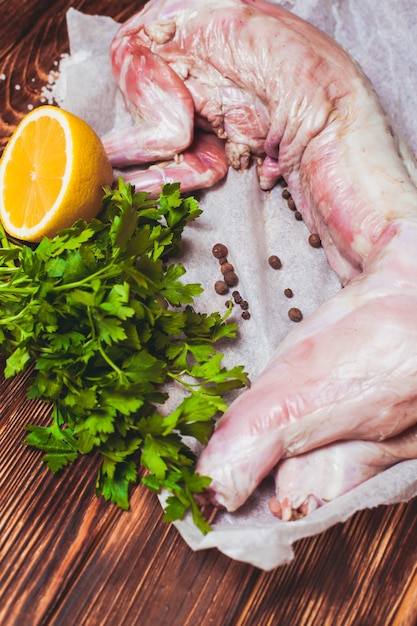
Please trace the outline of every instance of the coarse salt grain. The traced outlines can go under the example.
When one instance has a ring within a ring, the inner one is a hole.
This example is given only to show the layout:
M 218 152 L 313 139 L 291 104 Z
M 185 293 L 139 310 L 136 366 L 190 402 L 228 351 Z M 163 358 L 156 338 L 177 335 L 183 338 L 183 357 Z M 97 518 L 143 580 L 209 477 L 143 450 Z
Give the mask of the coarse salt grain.
M 41 102 L 43 103 L 47 102 L 49 104 L 53 104 L 55 100 L 55 96 L 53 86 L 54 88 L 54 84 L 51 84 L 49 88 L 49 86 L 43 86 L 41 90 L 42 97 L 41 98 Z
M 53 64 L 59 70 L 53 70 L 49 73 L 46 86 L 45 84 L 41 89 L 41 103 L 53 104 L 62 102 L 63 95 L 61 91 L 62 87 L 60 84 L 61 71 L 65 66 L 70 58 L 69 54 L 65 53 L 61 55 L 59 60 L 55 60 Z

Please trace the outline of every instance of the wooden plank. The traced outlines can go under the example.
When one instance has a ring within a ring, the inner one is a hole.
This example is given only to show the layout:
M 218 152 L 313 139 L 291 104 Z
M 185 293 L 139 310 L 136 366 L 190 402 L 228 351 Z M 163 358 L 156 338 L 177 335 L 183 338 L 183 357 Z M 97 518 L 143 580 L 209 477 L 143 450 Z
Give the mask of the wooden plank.
M 233 593 L 225 594 L 216 606 L 216 611 L 233 612 L 241 599 L 235 592 L 235 585 L 243 590 L 254 568 L 233 562 L 214 551 L 195 554 L 185 545 L 175 530 L 161 521 L 162 512 L 156 497 L 140 487 L 133 492 L 131 512 L 123 512 L 93 496 L 96 467 L 95 459 L 83 459 L 76 470 L 66 471 L 57 478 L 39 464 L 39 454 L 21 447 L 22 426 L 28 418 L 45 422 L 46 410 L 36 403 L 24 403 L 19 399 L 2 418 L 2 447 L 8 450 L 8 464 L 2 466 L 0 520 L 1 577 L 0 588 L 0 621 L 1 625 L 36 624 L 92 624 L 136 623 L 139 618 L 143 624 L 159 623 L 169 610 L 178 624 L 193 624 L 192 611 L 212 611 L 213 595 L 217 596 L 225 577 L 233 587 Z M 30 405 L 36 405 L 38 411 L 28 411 Z
M 61 625 L 98 623 L 111 625 L 115 623 L 148 625 L 168 622 L 174 626 L 191 626 L 205 615 L 209 622 L 245 626 L 291 622 L 299 624 L 389 624 L 400 606 L 411 607 L 415 597 L 403 592 L 415 582 L 415 554 L 413 550 L 417 502 L 359 513 L 344 525 L 337 525 L 322 535 L 301 541 L 296 547 L 296 561 L 267 574 L 245 564 L 233 562 L 215 551 L 193 553 L 184 543 L 175 530 L 161 521 L 161 509 L 155 497 L 140 487 L 133 492 L 131 512 L 125 513 L 94 497 L 95 459 L 83 459 L 77 468 L 59 477 L 52 476 L 39 462 L 39 454 L 21 446 L 23 424 L 29 420 L 45 421 L 47 413 L 41 404 L 24 402 L 24 376 L 8 398 L 16 398 L 2 414 L 1 446 L 8 451 L 8 464 L 2 466 L 0 521 L 1 570 L 0 597 L 0 622 L 6 626 L 24 623 Z M 0 388 L 6 398 L 8 386 L 3 384 Z
M 54 3 L 49 3 L 45 0 L 32 0 L 29 2 L 20 2 L 17 10 L 17 5 L 12 3 L 7 0 L 0 0 L 1 30 L 1 39 L 0 60 L 13 49 L 18 45 L 21 40 L 31 31 L 38 20 L 44 16 L 48 9 L 48 3 L 50 8 Z
M 68 52 L 68 42 L 66 26 L 66 12 L 70 6 L 86 13 L 107 15 L 118 21 L 125 19 L 132 11 L 130 0 L 118 0 L 117 4 L 102 1 L 90 2 L 83 0 L 56 0 L 52 3 L 45 0 L 39 0 L 23 3 L 22 12 L 16 10 L 16 5 L 5 0 L 0 0 L 0 13 L 2 17 L 0 28 L 1 41 L 0 46 L 0 133 L 0 154 L 16 126 L 29 109 L 43 103 L 43 88 L 47 85 L 50 74 L 57 71 L 59 61 L 62 55 Z M 143 3 L 139 0 L 136 4 L 138 10 Z
M 401 603 L 404 588 L 411 575 L 411 580 L 415 579 L 415 551 L 409 548 L 414 543 L 416 502 L 392 507 L 381 507 L 374 511 L 365 511 L 357 514 L 345 524 L 335 526 L 322 535 L 301 541 L 296 547 L 296 560 L 291 564 L 278 569 L 273 575 L 263 574 L 259 577 L 236 626 L 260 625 L 287 623 L 330 626 L 336 624 L 370 626 L 391 624 Z M 407 603 L 416 618 L 416 606 L 409 597 Z M 400 533 L 404 543 L 398 541 Z M 264 611 L 267 604 L 269 611 Z
M 392 622 L 392 626 L 415 626 L 417 623 L 417 562 L 414 568 L 414 573 L 409 575 L 406 584 L 404 593 L 400 603 L 399 604 L 395 615 Z

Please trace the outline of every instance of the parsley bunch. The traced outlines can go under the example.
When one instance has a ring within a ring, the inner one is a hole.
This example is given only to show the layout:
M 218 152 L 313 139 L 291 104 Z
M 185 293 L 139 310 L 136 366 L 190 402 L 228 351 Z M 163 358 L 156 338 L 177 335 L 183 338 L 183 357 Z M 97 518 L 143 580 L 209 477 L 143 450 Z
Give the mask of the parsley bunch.
M 7 357 L 4 374 L 10 378 L 34 364 L 28 395 L 52 404 L 51 421 L 49 426 L 29 425 L 26 443 L 43 451 L 45 464 L 55 473 L 82 455 L 98 451 L 101 459 L 95 491 L 124 509 L 129 508 L 129 485 L 137 482 L 139 465 L 146 469 L 142 482 L 153 491 L 168 490 L 164 519 L 169 522 L 181 518 L 190 509 L 194 522 L 204 533 L 210 529 L 199 510 L 194 497 L 210 484 L 210 479 L 195 473 L 195 455 L 186 443 L 188 436 L 205 445 L 213 429 L 215 417 L 226 409 L 223 393 L 249 384 L 242 366 L 225 369 L 215 344 L 222 338 L 236 337 L 236 326 L 226 321 L 227 315 L 198 313 L 193 307 L 194 298 L 202 292 L 202 286 L 181 281 L 185 271 L 181 263 L 169 261 L 180 253 L 183 228 L 201 213 L 195 198 L 181 198 L 179 184 L 166 185 L 156 201 L 120 179 L 116 190 L 107 189 L 101 214 L 89 223 L 81 221 L 52 238 L 44 238 L 36 248 L 7 240 L 4 231 L 0 231 L 0 349 Z M 164 414 L 163 408 L 171 385 L 179 385 L 187 392 L 170 413 Z

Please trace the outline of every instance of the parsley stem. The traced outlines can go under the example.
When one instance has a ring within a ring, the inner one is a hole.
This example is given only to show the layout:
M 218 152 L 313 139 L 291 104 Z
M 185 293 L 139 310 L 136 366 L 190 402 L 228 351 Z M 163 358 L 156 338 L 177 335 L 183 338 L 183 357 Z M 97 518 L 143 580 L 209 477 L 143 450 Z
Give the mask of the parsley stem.
M 103 348 L 102 344 L 98 342 L 98 350 L 102 357 L 106 362 L 116 373 L 120 379 L 124 381 L 127 380 L 124 373 L 123 372 L 108 356 Z
M 96 330 L 92 313 L 91 307 L 87 307 L 87 313 L 91 329 L 91 337 L 93 341 L 97 340 L 98 351 L 102 357 L 105 361 L 118 376 L 120 380 L 126 382 L 127 378 L 123 372 L 108 356 L 105 351 L 101 342 L 98 340 Z
M 99 353 L 105 361 L 118 376 L 121 380 L 125 381 L 127 380 L 123 372 L 108 356 L 105 351 L 101 342 L 97 341 L 98 349 Z M 87 313 L 91 329 L 91 335 L 93 342 L 97 339 L 97 335 L 92 313 L 91 307 L 87 307 Z
M 92 313 L 92 310 L 90 306 L 88 306 L 87 308 L 86 306 L 86 311 L 88 319 L 91 329 L 91 336 L 92 340 L 95 340 L 96 336 L 96 331 Z
M 14 262 L 9 260 L 8 262 L 7 260 L 6 265 L 0 267 L 0 273 L 5 274 L 10 274 L 19 271 L 19 267 L 17 267 L 14 263 Z M 0 252 L 1 254 L 1 250 L 0 248 Z M 10 263 L 10 265 L 7 264 L 8 263 Z
M 10 323 L 11 322 L 15 322 L 23 318 L 28 315 L 27 311 L 25 306 L 18 314 L 9 316 L 10 317 L 4 317 L 0 318 L 0 325 L 6 325 Z
M 26 278 L 24 278 L 13 280 L 13 276 L 10 281 L 7 281 L 0 283 L 0 290 L 11 291 L 14 293 L 26 294 L 29 295 L 33 294 L 37 291 L 38 287 L 36 285 L 32 286 L 28 285 L 28 282 Z M 27 286 L 21 287 L 17 286 L 22 283 Z M 16 268 L 17 270 L 20 268 Z
M 82 279 L 75 281 L 71 283 L 64 283 L 54 287 L 54 291 L 63 291 L 77 288 L 86 284 L 91 284 L 93 280 L 100 277 L 102 280 L 103 278 L 107 279 L 119 276 L 120 274 L 120 268 L 110 263 L 94 273 L 89 274 Z
M 9 252 L 14 249 L 19 248 L 19 246 L 12 244 L 8 239 L 3 227 L 0 223 L 0 252 Z M 9 259 L 5 261 L 5 265 L 10 269 L 17 269 L 15 264 L 14 259 Z
M 196 388 L 200 387 L 201 383 L 198 382 L 194 383 L 188 383 L 182 378 L 180 377 L 184 374 L 188 374 L 190 375 L 188 371 L 184 370 L 179 373 L 180 374 L 175 374 L 171 372 L 167 371 L 167 376 L 171 378 L 180 384 L 185 388 L 191 392 L 193 392 L 194 388 Z

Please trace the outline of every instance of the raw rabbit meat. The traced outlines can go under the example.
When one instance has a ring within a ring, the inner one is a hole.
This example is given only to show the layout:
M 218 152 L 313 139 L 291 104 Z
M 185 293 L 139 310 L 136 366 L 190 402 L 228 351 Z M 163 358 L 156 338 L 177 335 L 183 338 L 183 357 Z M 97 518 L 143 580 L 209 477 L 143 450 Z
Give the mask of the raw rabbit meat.
M 319 234 L 329 262 L 345 288 L 294 328 L 250 388 L 236 399 L 219 423 L 209 443 L 200 456 L 197 470 L 213 479 L 205 499 L 232 512 L 240 507 L 280 460 L 345 439 L 377 441 L 392 438 L 415 424 L 417 399 L 417 190 L 414 182 L 416 166 L 405 145 L 397 139 L 371 85 L 349 54 L 323 33 L 277 5 L 260 0 L 152 0 L 120 28 L 112 46 L 113 71 L 136 125 L 108 136 L 104 143 L 114 166 L 124 168 L 138 188 L 146 188 L 149 172 L 143 165 L 157 162 L 160 181 L 179 180 L 185 190 L 212 185 L 224 176 L 227 163 L 240 170 L 256 160 L 261 188 L 268 190 L 283 177 L 310 231 Z M 193 141 L 203 147 L 194 159 Z M 206 133 L 212 133 L 212 142 L 206 142 Z
M 323 504 L 340 496 L 400 461 L 417 458 L 417 425 L 392 438 L 380 441 L 345 440 L 324 446 L 303 454 L 290 457 L 281 461 L 273 473 L 277 487 L 276 495 L 271 498 L 270 509 L 276 515 L 285 521 L 305 516 Z

